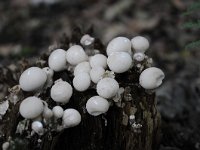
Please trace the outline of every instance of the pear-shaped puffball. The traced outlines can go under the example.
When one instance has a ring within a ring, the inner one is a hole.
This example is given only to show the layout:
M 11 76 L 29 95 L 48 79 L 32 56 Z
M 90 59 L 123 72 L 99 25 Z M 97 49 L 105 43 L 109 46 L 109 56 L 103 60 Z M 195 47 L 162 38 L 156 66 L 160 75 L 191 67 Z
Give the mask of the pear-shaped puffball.
M 116 95 L 119 89 L 119 85 L 117 81 L 115 79 L 106 77 L 106 78 L 101 79 L 97 84 L 97 92 L 99 95 L 100 96 L 104 98 L 108 98 L 107 99 L 111 98 Z
M 97 116 L 104 113 L 108 111 L 109 107 L 109 104 L 107 100 L 99 96 L 94 96 L 92 97 L 87 101 L 86 106 L 87 111 L 90 115 Z
M 81 122 L 81 116 L 80 114 L 77 110 L 70 108 L 68 110 L 67 108 L 64 112 L 62 120 L 63 118 L 63 126 L 66 128 L 68 128 L 76 126 Z
M 66 56 L 66 51 L 62 49 L 57 49 L 53 51 L 50 55 L 48 61 L 49 67 L 53 70 L 59 72 L 57 71 L 61 71 L 65 69 L 66 67 L 66 61 L 67 63 Z
M 38 90 L 43 87 L 47 79 L 47 75 L 46 75 L 45 71 L 40 68 L 36 67 L 31 67 L 29 68 L 22 73 L 20 77 L 19 82 L 21 89 L 25 91 L 33 91 Z
M 106 50 L 108 57 L 111 53 L 116 52 L 128 52 L 129 54 L 133 53 L 131 51 L 131 42 L 128 38 L 124 37 L 117 37 L 115 38 L 109 42 L 109 43 Z
M 88 73 L 83 72 L 81 73 L 80 73 L 74 77 L 73 81 L 73 85 L 76 90 L 79 91 L 84 91 L 88 89 L 91 83 L 91 81 L 90 77 Z
M 33 121 L 31 126 L 33 131 L 37 133 L 39 135 L 43 135 L 44 134 L 44 130 L 43 125 L 40 121 L 34 121 L 34 123 Z
M 140 85 L 144 88 L 149 90 L 154 89 L 158 87 L 162 84 L 162 80 L 163 80 L 165 76 L 162 70 L 158 68 L 154 67 L 150 67 L 150 68 L 145 69 L 140 75 L 139 79 Z
M 74 72 L 74 76 L 78 75 L 78 74 L 83 72 L 88 73 L 89 73 L 91 69 L 90 64 L 91 63 L 85 61 L 80 63 L 75 67 Z
M 53 106 L 52 112 L 53 110 L 53 114 L 55 118 L 62 118 L 63 116 L 64 111 L 62 107 L 60 106 L 55 106 L 54 108 Z
M 124 52 L 114 52 L 116 53 L 112 53 L 111 56 L 110 54 L 107 60 L 107 63 L 111 71 L 112 70 L 114 72 L 118 73 L 122 73 L 128 71 L 129 69 L 132 65 L 132 59 L 130 55 L 128 53 Z
M 133 55 L 133 59 L 138 62 L 140 62 L 144 60 L 145 58 L 145 54 L 143 53 L 138 52 Z
M 90 72 L 90 75 L 91 79 L 94 83 L 98 83 L 98 82 L 101 78 L 105 72 L 105 69 L 101 67 L 94 67 L 96 68 L 92 68 Z
M 92 56 L 89 61 L 92 68 L 99 67 L 103 67 L 105 69 L 107 66 L 107 57 L 102 54 L 97 54 L 93 56 Z
M 132 47 L 134 48 L 136 52 L 139 52 L 144 53 L 149 47 L 149 42 L 145 37 L 139 36 L 135 36 L 137 37 L 132 38 L 131 43 L 132 43 Z
M 57 80 L 53 86 L 52 85 L 51 92 L 51 97 L 54 101 L 62 103 L 68 103 L 72 95 L 73 91 L 72 87 L 69 83 L 62 80 L 58 80 L 58 82 Z
M 43 103 L 39 98 L 32 96 L 34 97 L 29 97 L 23 100 L 20 105 L 19 111 L 22 116 L 27 119 L 33 119 L 37 117 L 42 113 L 44 108 Z
M 81 46 L 77 45 L 75 45 L 71 47 L 67 50 L 66 54 L 66 58 L 68 62 L 72 65 L 76 65 L 84 61 L 87 61 L 88 60 L 88 56 L 86 54 L 84 50 Z

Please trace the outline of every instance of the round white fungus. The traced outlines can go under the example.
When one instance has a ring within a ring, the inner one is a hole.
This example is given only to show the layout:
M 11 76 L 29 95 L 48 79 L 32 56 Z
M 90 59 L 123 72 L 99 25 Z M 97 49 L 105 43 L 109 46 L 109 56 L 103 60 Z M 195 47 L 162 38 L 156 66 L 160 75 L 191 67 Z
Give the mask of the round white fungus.
M 60 106 L 55 106 L 54 108 L 53 106 L 52 112 L 53 110 L 53 114 L 55 118 L 62 118 L 64 111 L 62 107 Z
M 91 81 L 90 77 L 88 73 L 83 72 L 75 76 L 73 80 L 73 84 L 74 88 L 78 91 L 84 91 L 88 89 L 91 83 Z
M 132 39 L 131 41 L 133 49 L 137 52 L 141 52 L 144 53 L 149 47 L 149 42 L 145 37 L 139 36 L 137 36 L 133 38 Z
M 93 56 L 92 56 L 89 61 L 92 68 L 99 67 L 101 67 L 106 68 L 107 66 L 107 57 L 102 54 L 97 54 Z
M 94 67 L 96 68 L 92 68 L 90 72 L 90 75 L 92 82 L 97 83 L 101 78 L 105 72 L 105 69 L 101 67 Z
M 80 73 L 85 72 L 85 73 L 89 73 L 91 69 L 90 64 L 91 63 L 85 61 L 80 63 L 75 67 L 74 72 L 74 76 L 75 76 Z

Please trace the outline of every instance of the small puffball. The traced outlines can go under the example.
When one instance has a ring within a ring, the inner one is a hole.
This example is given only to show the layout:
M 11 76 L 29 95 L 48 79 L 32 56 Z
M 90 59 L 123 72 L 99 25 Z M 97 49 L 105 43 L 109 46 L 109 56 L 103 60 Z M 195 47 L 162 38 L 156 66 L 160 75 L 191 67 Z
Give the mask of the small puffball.
M 101 67 L 94 67 L 96 68 L 92 68 L 90 72 L 90 75 L 91 79 L 94 83 L 98 83 L 98 82 L 101 78 L 105 72 L 105 69 Z
M 64 112 L 62 120 L 63 120 L 63 126 L 66 128 L 68 128 L 76 126 L 81 122 L 81 117 L 80 113 L 76 110 L 71 108 L 68 109 L 67 108 Z
M 84 50 L 81 46 L 77 45 L 73 45 L 75 46 L 71 46 L 67 51 L 66 54 L 66 58 L 68 62 L 72 65 L 76 65 L 84 61 L 87 61 L 88 60 L 88 56 L 86 54 Z
M 93 56 L 92 56 L 89 61 L 92 68 L 99 67 L 101 67 L 106 68 L 107 66 L 107 57 L 102 54 L 97 54 Z
M 158 87 L 162 84 L 162 80 L 163 80 L 165 76 L 162 70 L 158 68 L 154 67 L 150 67 L 150 68 L 145 69 L 140 75 L 139 79 L 140 85 L 144 88 L 149 90 L 154 89 Z
M 115 38 L 109 42 L 109 43 L 106 50 L 108 57 L 111 53 L 116 52 L 129 52 L 127 53 L 132 54 L 131 49 L 131 42 L 128 38 L 124 37 L 117 37 Z
M 44 130 L 43 125 L 40 121 L 34 121 L 34 123 L 33 121 L 31 126 L 33 131 L 37 133 L 39 135 L 43 135 L 44 134 Z
M 33 91 L 38 90 L 43 87 L 47 79 L 47 75 L 46 75 L 45 71 L 40 68 L 36 67 L 31 67 L 29 68 L 22 73 L 20 77 L 19 82 L 21 89 L 25 91 Z
M 88 73 L 83 72 L 81 73 L 80 73 L 74 77 L 73 81 L 73 85 L 76 90 L 79 91 L 84 91 L 88 89 L 91 83 L 91 81 L 90 77 Z
M 138 62 L 140 62 L 144 60 L 145 58 L 145 54 L 143 53 L 138 52 L 133 55 L 133 59 L 137 61 Z
M 50 55 L 48 61 L 49 67 L 53 70 L 57 72 L 60 71 L 64 70 L 66 67 L 66 61 L 67 63 L 66 56 L 66 51 L 62 49 L 57 49 L 53 51 Z
M 8 142 L 6 142 L 2 144 L 2 150 L 8 150 L 10 145 L 10 143 Z
M 117 81 L 115 79 L 106 77 L 106 78 L 101 79 L 97 84 L 97 92 L 99 95 L 100 96 L 104 98 L 108 98 L 107 99 L 114 97 L 117 93 L 119 89 L 119 85 Z
M 85 61 L 86 62 L 82 62 L 77 65 L 74 70 L 74 76 L 78 75 L 78 74 L 83 72 L 88 73 L 90 72 L 91 68 L 90 63 Z
M 55 118 L 62 118 L 63 116 L 64 111 L 62 107 L 60 106 L 55 106 L 54 108 L 53 106 L 52 112 L 53 110 L 53 114 Z
M 84 34 L 86 35 L 83 35 L 80 41 L 80 42 L 83 46 L 87 46 L 92 44 L 93 43 L 95 39 L 89 35 L 88 34 Z
M 72 95 L 73 91 L 72 87 L 69 83 L 62 80 L 57 80 L 59 81 L 55 82 L 56 83 L 52 86 L 50 94 L 52 99 L 57 102 L 64 103 L 68 103 Z
M 139 52 L 144 53 L 149 47 L 149 42 L 145 37 L 139 36 L 135 36 L 137 37 L 132 38 L 131 43 L 132 43 L 132 47 L 134 48 L 136 52 Z
M 29 97 L 23 100 L 20 105 L 19 111 L 22 116 L 27 119 L 33 119 L 37 117 L 43 112 L 44 106 L 42 101 L 37 97 L 33 96 L 34 97 Z
M 86 106 L 87 111 L 90 115 L 97 116 L 104 113 L 108 111 L 109 107 L 109 104 L 107 100 L 99 96 L 94 96 L 92 97 L 87 101 Z
M 51 118 L 53 116 L 53 112 L 51 111 L 52 110 L 47 107 L 45 107 L 43 111 L 43 117 L 47 119 Z
M 129 69 L 132 65 L 132 59 L 130 55 L 128 53 L 124 52 L 114 52 L 116 53 L 112 53 L 111 56 L 110 54 L 107 60 L 107 63 L 110 69 L 111 70 L 116 73 L 122 73 L 128 71 Z

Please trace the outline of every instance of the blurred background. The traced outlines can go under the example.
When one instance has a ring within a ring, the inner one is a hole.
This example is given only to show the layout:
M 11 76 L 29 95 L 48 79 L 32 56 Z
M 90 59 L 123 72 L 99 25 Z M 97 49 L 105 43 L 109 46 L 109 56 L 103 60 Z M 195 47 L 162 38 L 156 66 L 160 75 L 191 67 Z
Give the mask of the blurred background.
M 196 3 L 192 0 L 113 0 L 19 0 L 1 0 L 0 3 L 0 100 L 8 94 L 8 88 L 17 83 L 5 79 L 2 74 L 5 74 L 5 68 L 12 70 L 16 69 L 14 63 L 25 58 L 30 58 L 35 57 L 48 50 L 48 47 L 60 39 L 64 33 L 69 37 L 75 27 L 80 27 L 84 33 L 92 26 L 94 31 L 94 37 L 100 38 L 105 45 L 114 37 L 119 36 L 124 36 L 131 38 L 137 35 L 141 35 L 147 37 L 150 42 L 150 49 L 148 53 L 154 60 L 154 65 L 165 71 L 166 78 L 162 87 L 157 90 L 157 95 L 158 107 L 161 113 L 162 119 L 162 138 L 160 150 L 200 150 L 200 65 L 198 43 L 194 43 L 192 47 L 186 48 L 188 44 L 193 41 L 197 41 L 199 37 L 199 31 L 200 25 L 189 28 L 186 23 L 194 20 L 198 22 L 199 14 L 197 9 L 189 15 L 185 13 L 192 4 L 194 8 L 200 8 L 200 4 Z

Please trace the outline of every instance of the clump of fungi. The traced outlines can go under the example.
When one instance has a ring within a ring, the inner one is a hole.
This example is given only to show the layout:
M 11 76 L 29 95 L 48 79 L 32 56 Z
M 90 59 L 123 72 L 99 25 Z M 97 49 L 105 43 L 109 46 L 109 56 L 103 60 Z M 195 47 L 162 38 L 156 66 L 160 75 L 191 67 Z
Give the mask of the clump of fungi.
M 125 37 L 116 37 L 109 42 L 106 49 L 106 53 L 102 54 L 100 50 L 95 49 L 90 45 L 94 45 L 95 39 L 86 33 L 80 40 L 80 45 L 72 44 L 68 49 L 58 48 L 52 50 L 48 58 L 48 62 L 46 65 L 41 67 L 35 66 L 28 68 L 22 73 L 19 79 L 19 86 L 28 96 L 21 101 L 19 108 L 19 113 L 30 125 L 28 136 L 33 136 L 37 135 L 38 139 L 47 132 L 60 132 L 67 128 L 70 128 L 79 125 L 83 119 L 77 108 L 68 107 L 69 102 L 73 103 L 73 98 L 74 93 L 79 93 L 87 91 L 90 89 L 95 89 L 96 93 L 89 97 L 87 96 L 87 100 L 84 104 L 83 112 L 95 117 L 109 113 L 109 108 L 114 106 L 123 107 L 120 103 L 121 101 L 121 95 L 125 92 L 122 82 L 130 79 L 126 79 L 126 73 L 134 69 L 139 73 L 138 82 L 138 87 L 145 89 L 146 92 L 152 91 L 160 86 L 165 75 L 164 75 L 163 71 L 155 67 L 151 67 L 153 61 L 145 53 L 149 46 L 149 42 L 145 37 L 137 36 L 130 40 Z M 68 74 L 69 78 L 65 79 L 57 74 L 62 73 Z M 129 120 L 136 120 L 135 115 L 130 115 Z M 134 127 L 142 127 L 134 122 Z M 48 98 L 44 99 L 44 93 L 46 94 Z

